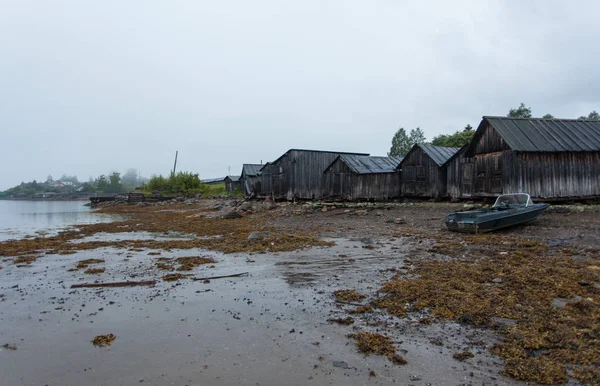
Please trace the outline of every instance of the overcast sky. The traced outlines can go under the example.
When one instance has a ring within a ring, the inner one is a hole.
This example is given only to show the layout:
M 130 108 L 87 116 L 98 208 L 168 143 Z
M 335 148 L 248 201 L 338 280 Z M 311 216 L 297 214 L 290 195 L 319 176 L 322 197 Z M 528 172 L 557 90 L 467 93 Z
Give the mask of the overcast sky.
M 385 156 L 396 129 L 422 127 L 428 140 L 439 133 L 451 133 L 469 124 L 476 126 L 483 115 L 503 115 L 522 101 L 531 106 L 535 117 L 550 113 L 557 117 L 574 118 L 600 108 L 600 1 L 322 1 L 199 1 L 106 1 L 0 0 L 0 190 L 30 179 L 45 180 L 47 175 L 75 174 L 81 179 L 136 167 L 144 175 L 169 173 L 176 149 L 180 151 L 178 169 L 199 173 L 202 179 L 240 172 L 241 164 L 272 160 L 291 147 L 363 152 Z

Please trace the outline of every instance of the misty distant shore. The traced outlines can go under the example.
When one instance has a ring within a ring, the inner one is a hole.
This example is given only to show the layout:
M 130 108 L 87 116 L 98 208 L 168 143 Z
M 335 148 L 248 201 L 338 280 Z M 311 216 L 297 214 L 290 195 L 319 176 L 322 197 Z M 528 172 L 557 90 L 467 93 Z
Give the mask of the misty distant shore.
M 44 198 L 22 197 L 13 197 L 15 198 L 7 197 L 0 197 L 0 200 L 11 201 L 88 201 L 89 197 L 85 196 L 87 197 L 66 197 Z

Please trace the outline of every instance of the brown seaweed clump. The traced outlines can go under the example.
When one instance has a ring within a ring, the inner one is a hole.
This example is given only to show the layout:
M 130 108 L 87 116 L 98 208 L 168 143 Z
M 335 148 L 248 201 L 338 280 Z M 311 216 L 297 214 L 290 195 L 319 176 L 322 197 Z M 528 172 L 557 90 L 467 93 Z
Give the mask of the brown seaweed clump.
M 176 269 L 179 271 L 189 271 L 198 266 L 205 264 L 209 264 L 217 262 L 212 258 L 206 257 L 193 256 L 189 257 L 181 257 L 176 259 L 176 261 L 180 266 Z
M 85 269 L 84 274 L 100 274 L 105 272 L 105 269 L 103 268 L 90 268 L 86 270 Z
M 96 336 L 92 341 L 93 345 L 99 347 L 110 346 L 115 339 L 117 339 L 115 335 L 111 333 L 112 334 L 100 335 Z
M 91 258 L 93 259 L 88 259 L 82 260 L 77 263 L 76 268 L 79 269 L 88 268 L 89 265 L 104 263 L 106 261 L 102 259 L 95 259 Z
M 356 346 L 359 352 L 362 352 L 368 354 L 372 353 L 385 356 L 391 361 L 396 364 L 402 365 L 407 363 L 397 352 L 396 348 L 393 343 L 391 338 L 377 333 L 365 332 L 356 333 L 348 334 L 347 337 L 352 338 L 356 340 Z
M 13 264 L 27 264 L 29 265 L 34 262 L 38 259 L 38 256 L 34 256 L 28 255 L 26 256 L 20 256 L 16 257 L 13 261 Z
M 348 313 L 353 314 L 360 314 L 369 313 L 373 312 L 373 307 L 372 307 L 369 305 L 363 305 L 365 306 L 360 306 L 353 310 L 348 311 Z
M 474 357 L 474 354 L 471 352 L 467 350 L 465 350 L 463 351 L 454 353 L 453 356 L 453 358 L 459 361 L 463 361 Z
M 165 262 L 159 261 L 160 262 L 156 262 L 155 265 L 156 268 L 161 270 L 172 271 L 175 269 L 173 265 Z
M 173 273 L 175 274 L 168 274 L 163 277 L 162 280 L 165 281 L 169 282 L 170 281 L 175 281 L 186 277 L 190 275 L 188 275 L 177 273 Z
M 354 290 L 335 290 L 334 294 L 337 300 L 347 302 L 351 302 L 360 301 L 367 297 L 366 296 L 361 294 Z

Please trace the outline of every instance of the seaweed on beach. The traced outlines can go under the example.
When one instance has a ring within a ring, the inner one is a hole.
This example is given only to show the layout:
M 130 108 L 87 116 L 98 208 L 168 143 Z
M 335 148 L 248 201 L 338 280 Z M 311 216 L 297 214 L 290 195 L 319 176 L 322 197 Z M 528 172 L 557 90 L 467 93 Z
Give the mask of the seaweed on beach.
M 189 271 L 198 266 L 206 264 L 215 263 L 214 259 L 210 257 L 191 256 L 189 257 L 180 257 L 175 260 L 180 266 L 176 269 L 179 271 Z
M 450 261 L 444 260 L 415 261 L 410 277 L 398 275 L 383 284 L 379 291 L 381 297 L 373 302 L 374 306 L 385 309 L 391 314 L 399 316 L 428 309 L 436 319 L 454 320 L 474 326 L 495 327 L 494 318 L 506 318 L 516 321 L 511 327 L 497 329 L 503 340 L 490 350 L 505 360 L 504 374 L 523 381 L 548 384 L 565 382 L 569 377 L 568 368 L 573 368 L 572 377 L 584 383 L 600 383 L 600 328 L 600 288 L 592 284 L 600 281 L 600 271 L 596 260 L 577 258 L 560 250 L 553 250 L 536 242 L 498 235 L 472 236 L 463 235 L 449 239 L 440 238 L 436 240 L 435 252 L 456 258 Z M 565 299 L 564 306 L 554 300 Z
M 24 256 L 20 256 L 16 257 L 13 261 L 13 264 L 25 264 L 29 265 L 34 262 L 38 259 L 38 256 L 26 255 Z
M 163 276 L 162 280 L 165 281 L 169 282 L 172 281 L 176 281 L 183 278 L 190 276 L 190 275 L 183 274 L 179 273 L 176 273 L 172 274 L 168 274 L 164 276 Z
M 367 354 L 375 354 L 385 356 L 391 361 L 396 364 L 403 365 L 408 362 L 398 354 L 391 338 L 378 333 L 364 332 L 348 334 L 347 337 L 357 340 L 355 344 L 359 352 Z
M 54 236 L 0 242 L 0 256 L 15 256 L 38 253 L 44 251 L 56 251 L 61 254 L 107 247 L 123 248 L 140 252 L 147 248 L 155 250 L 190 249 L 200 248 L 220 251 L 224 253 L 251 252 L 278 252 L 291 251 L 313 246 L 327 246 L 332 244 L 321 240 L 315 232 L 297 231 L 293 233 L 279 232 L 275 228 L 265 225 L 265 220 L 245 217 L 237 219 L 209 218 L 202 216 L 206 209 L 195 209 L 177 210 L 177 205 L 168 210 L 161 207 L 142 207 L 126 206 L 101 209 L 103 213 L 116 213 L 127 215 L 127 220 L 110 223 L 101 223 L 81 225 L 76 229 L 65 230 Z M 155 233 L 176 232 L 191 235 L 189 239 L 168 240 L 164 241 L 156 240 L 85 241 L 80 239 L 99 233 L 118 233 L 126 230 Z M 257 231 L 271 233 L 269 240 L 249 241 L 247 235 Z M 80 240 L 73 244 L 73 240 Z
M 338 290 L 334 291 L 334 295 L 336 299 L 336 300 L 346 302 L 353 302 L 360 301 L 366 298 L 366 296 L 357 292 L 358 291 L 346 289 L 348 290 Z
M 96 336 L 92 341 L 93 345 L 99 347 L 110 346 L 115 339 L 117 339 L 115 335 L 111 333 L 112 334 L 100 335 Z
M 103 268 L 90 268 L 86 270 L 85 269 L 84 274 L 97 274 L 104 273 L 105 271 L 105 269 Z
M 77 262 L 76 267 L 78 269 L 88 268 L 89 265 L 91 265 L 103 263 L 106 261 L 102 259 L 97 259 L 92 258 L 83 260 Z

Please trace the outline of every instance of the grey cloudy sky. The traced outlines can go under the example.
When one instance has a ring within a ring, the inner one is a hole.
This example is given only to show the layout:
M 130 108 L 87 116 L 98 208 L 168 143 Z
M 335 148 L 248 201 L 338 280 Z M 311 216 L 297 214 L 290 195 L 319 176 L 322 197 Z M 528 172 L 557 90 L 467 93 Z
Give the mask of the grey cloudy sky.
M 600 108 L 600 2 L 596 1 L 311 1 L 147 1 L 56 1 L 0 0 L 0 190 L 30 179 L 45 180 L 47 175 L 75 174 L 81 179 L 136 167 L 144 175 L 169 172 L 176 149 L 180 151 L 180 169 L 199 173 L 202 179 L 231 173 L 238 174 L 242 164 L 273 160 L 289 148 L 331 149 L 385 155 L 397 127 L 422 127 L 428 139 L 440 133 L 452 133 L 468 124 L 477 125 L 482 115 L 504 115 L 523 100 L 537 117 L 549 112 L 558 117 L 574 118 Z

